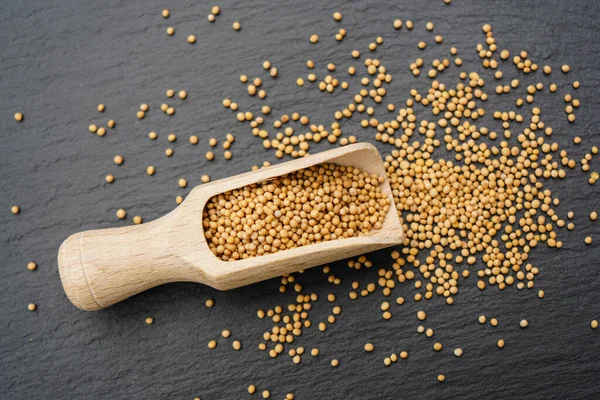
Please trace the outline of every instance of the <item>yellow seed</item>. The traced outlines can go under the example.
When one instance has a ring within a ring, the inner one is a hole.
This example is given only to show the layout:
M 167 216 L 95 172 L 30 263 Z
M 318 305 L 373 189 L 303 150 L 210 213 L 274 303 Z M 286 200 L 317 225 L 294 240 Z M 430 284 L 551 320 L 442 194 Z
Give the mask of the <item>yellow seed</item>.
M 148 111 L 149 107 L 148 105 L 144 103 L 145 104 L 141 104 L 140 106 L 140 110 L 145 112 Z
M 224 158 L 228 160 L 232 158 L 232 153 L 228 150 L 224 152 Z
M 205 306 L 209 308 L 212 308 L 214 306 L 215 302 L 213 299 L 207 299 L 205 302 Z
M 209 349 L 213 349 L 216 348 L 217 344 L 218 343 L 214 340 L 212 340 L 208 342 L 208 347 Z
M 364 350 L 367 352 L 372 352 L 374 349 L 374 347 L 372 343 L 366 343 L 364 346 Z
M 108 183 L 110 183 L 114 182 L 114 176 L 110 174 L 105 177 L 105 181 Z
M 407 351 L 404 351 L 400 352 L 400 357 L 401 359 L 405 359 L 408 358 L 408 353 Z
M 138 119 L 143 119 L 145 117 L 145 113 L 142 111 L 138 111 L 137 114 L 136 113 Z
M 236 340 L 232 344 L 233 349 L 236 350 L 236 351 L 241 349 L 241 342 Z
M 479 316 L 478 320 L 480 324 L 485 324 L 486 320 L 486 317 L 484 315 L 480 315 L 482 316 Z
M 311 43 L 317 43 L 319 39 L 319 36 L 315 34 L 311 36 L 310 37 L 309 39 Z
M 184 90 L 180 90 L 178 94 L 178 95 L 180 98 L 181 99 L 186 99 L 187 97 L 187 92 Z
M 210 182 L 210 177 L 207 175 L 202 175 L 201 180 L 203 183 L 207 183 Z
M 17 213 L 18 215 L 20 211 L 20 207 L 15 205 L 11 207 L 11 212 L 16 215 Z
M 226 338 L 230 337 L 231 333 L 231 331 L 227 329 L 222 331 L 222 335 L 225 339 Z
M 209 141 L 209 145 L 212 147 L 215 147 L 217 144 L 217 140 L 215 138 L 211 138 Z
M 152 317 L 147 317 L 145 320 L 146 324 L 150 325 L 153 324 L 154 320 Z
M 505 344 L 504 340 L 503 339 L 499 339 L 497 343 L 498 348 L 503 348 Z
M 211 13 L 214 15 L 219 15 L 220 13 L 220 7 L 218 6 L 213 6 L 211 10 Z
M 570 66 L 565 64 L 561 66 L 561 69 L 563 73 L 568 73 L 570 70 Z
M 168 140 L 169 142 L 173 142 L 176 141 L 176 135 L 172 133 L 168 135 Z
M 593 211 L 595 212 L 591 212 L 589 216 L 590 220 L 594 221 L 596 220 L 598 216 L 597 212 Z
M 106 109 L 105 108 L 104 104 L 100 104 L 97 106 L 97 110 L 100 112 L 102 112 Z
M 122 219 L 126 218 L 126 211 L 123 209 L 119 209 L 118 211 L 117 209 L 116 215 L 118 219 Z
M 297 81 L 296 80 L 298 86 L 303 86 L 304 84 L 304 80 L 302 78 L 298 78 Z
M 256 390 L 256 386 L 254 385 L 249 385 L 248 388 L 248 393 L 250 394 L 254 394 Z
M 460 348 L 456 348 L 454 351 L 454 355 L 457 357 L 461 357 L 463 353 L 463 350 Z
M 194 145 L 198 144 L 199 140 L 198 136 L 194 135 L 193 135 L 191 136 L 190 136 L 189 140 L 192 145 Z
M 14 114 L 14 117 L 17 122 L 21 122 L 22 121 L 24 117 L 22 113 L 18 112 Z
M 214 153 L 210 151 L 208 152 L 207 152 L 205 156 L 207 160 L 211 161 L 212 160 L 214 159 Z
M 183 197 L 181 196 L 176 196 L 176 198 L 175 199 L 177 204 L 181 204 L 183 201 Z
M 102 127 L 101 127 L 97 130 L 96 134 L 101 137 L 105 135 L 106 131 L 106 129 Z
M 402 21 L 398 19 L 396 19 L 393 24 L 394 28 L 396 29 L 400 29 L 402 26 Z
M 587 236 L 584 240 L 584 242 L 587 246 L 588 245 L 592 244 L 593 240 L 591 236 Z
M 91 133 L 96 133 L 98 128 L 95 124 L 93 124 L 89 125 L 89 128 L 88 128 Z
M 318 356 L 319 354 L 319 349 L 317 348 L 313 348 L 311 351 L 311 355 L 314 357 Z
M 339 361 L 337 359 L 333 359 L 331 362 L 331 366 L 333 367 L 337 367 L 339 365 Z
M 592 320 L 590 324 L 591 328 L 593 329 L 597 329 L 599 324 L 597 320 Z
M 262 393 L 262 397 L 265 399 L 271 398 L 270 397 L 270 392 L 268 390 L 264 390 Z
M 435 351 L 441 351 L 443 347 L 441 343 L 437 342 L 436 342 L 433 347 Z
M 133 219 L 134 224 L 138 225 L 142 223 L 143 221 L 142 217 L 140 216 L 134 216 Z
M 166 33 L 170 36 L 172 36 L 173 35 L 175 31 L 173 27 L 168 27 L 166 31 Z
M 166 96 L 170 98 L 174 96 L 175 95 L 175 91 L 171 89 L 168 89 L 166 92 Z
M 36 310 L 37 308 L 36 304 L 32 303 L 31 302 L 28 306 L 28 310 L 32 312 Z
M 233 23 L 232 26 L 235 31 L 239 31 L 241 28 L 241 24 L 237 21 Z
M 441 374 L 439 374 L 437 378 L 438 381 L 440 382 L 444 382 L 446 378 L 445 375 Z
M 490 321 L 490 325 L 493 325 L 491 326 L 496 327 L 498 324 L 498 320 L 496 318 L 492 318 Z
M 155 168 L 152 166 L 148 166 L 146 170 L 147 174 L 151 176 L 154 175 L 155 171 Z
M 196 36 L 194 35 L 189 35 L 187 38 L 188 43 L 193 44 L 196 42 Z
M 187 180 L 182 178 L 180 179 L 179 179 L 178 183 L 179 187 L 183 188 L 187 187 Z
M 342 20 L 342 14 L 339 12 L 334 12 L 333 17 L 335 21 L 339 21 Z
M 418 311 L 417 314 L 417 318 L 421 321 L 426 319 L 426 313 L 423 311 Z
M 118 155 L 114 157 L 114 163 L 118 165 L 119 165 L 123 164 L 124 160 L 122 156 Z
M 519 324 L 521 328 L 526 328 L 528 325 L 528 321 L 526 319 L 522 319 L 524 320 L 521 320 Z
M 170 15 L 170 13 L 168 9 L 164 9 L 163 11 L 162 9 L 162 14 L 163 18 L 168 18 Z
M 32 261 L 27 264 L 27 268 L 28 270 L 33 271 L 37 269 L 37 265 L 36 263 Z

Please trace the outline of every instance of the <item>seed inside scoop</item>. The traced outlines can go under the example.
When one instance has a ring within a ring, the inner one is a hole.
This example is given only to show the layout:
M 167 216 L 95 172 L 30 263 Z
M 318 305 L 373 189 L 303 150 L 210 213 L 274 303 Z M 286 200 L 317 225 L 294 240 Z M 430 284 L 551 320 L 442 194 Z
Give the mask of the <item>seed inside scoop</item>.
M 331 240 L 367 235 L 373 230 L 380 229 L 391 203 L 388 197 L 379 186 L 385 179 L 374 174 L 370 174 L 353 167 L 334 164 L 322 164 L 293 172 L 286 175 L 214 196 L 208 202 L 203 213 L 203 224 L 206 239 L 212 252 L 221 260 L 230 261 L 269 254 L 288 249 Z

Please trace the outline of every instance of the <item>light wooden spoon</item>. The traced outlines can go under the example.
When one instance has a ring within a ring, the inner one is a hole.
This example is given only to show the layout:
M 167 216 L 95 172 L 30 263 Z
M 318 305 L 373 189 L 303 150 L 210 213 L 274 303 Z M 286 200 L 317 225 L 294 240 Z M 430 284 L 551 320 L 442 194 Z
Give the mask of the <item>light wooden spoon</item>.
M 79 308 L 90 311 L 107 307 L 138 293 L 162 284 L 179 281 L 190 281 L 203 283 L 220 290 L 227 290 L 311 267 L 362 254 L 401 243 L 403 239 L 403 233 L 387 178 L 381 186 L 382 190 L 389 195 L 392 202 L 382 227 L 369 235 L 328 241 L 277 252 L 272 254 L 228 262 L 219 260 L 208 247 L 204 235 L 202 224 L 203 207 L 212 196 L 325 162 L 354 166 L 364 171 L 386 177 L 386 172 L 379 154 L 372 144 L 361 143 L 327 151 L 288 162 L 198 186 L 191 191 L 183 203 L 170 213 L 154 221 L 139 225 L 82 232 L 72 235 L 63 242 L 58 252 L 58 266 L 64 290 L 73 304 Z

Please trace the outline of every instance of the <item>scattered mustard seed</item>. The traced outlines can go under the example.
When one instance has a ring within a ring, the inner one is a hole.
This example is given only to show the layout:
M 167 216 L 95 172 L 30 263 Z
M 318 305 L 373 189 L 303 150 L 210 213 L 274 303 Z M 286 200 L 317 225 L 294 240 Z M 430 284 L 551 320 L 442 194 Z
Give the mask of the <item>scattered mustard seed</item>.
M 155 319 L 151 317 L 147 317 L 145 320 L 145 322 L 148 326 L 149 325 L 153 324 L 154 320 Z
M 239 31 L 241 28 L 241 24 L 239 22 L 235 21 L 232 25 L 232 26 L 235 31 Z
M 155 171 L 155 167 L 151 166 L 148 166 L 146 170 L 147 174 L 150 176 L 154 175 Z
M 164 9 L 163 11 L 162 9 L 162 14 L 163 18 L 168 18 L 170 15 L 170 13 L 168 9 Z
M 37 308 L 36 304 L 32 303 L 31 302 L 28 306 L 28 310 L 31 312 L 35 311 Z
M 208 347 L 209 349 L 213 349 L 216 348 L 217 344 L 218 343 L 214 340 L 212 340 L 208 342 Z
M 193 44 L 196 42 L 196 36 L 194 35 L 189 35 L 187 38 L 188 43 Z
M 18 112 L 14 114 L 14 117 L 17 122 L 21 122 L 22 121 L 24 117 L 22 113 Z
M 142 217 L 137 215 L 133 217 L 133 223 L 137 225 L 141 224 L 143 221 Z
M 17 213 L 18 215 L 20 211 L 20 207 L 15 205 L 11 207 L 11 212 L 16 215 Z
M 207 299 L 205 302 L 205 306 L 208 308 L 212 308 L 215 304 L 215 301 L 212 299 Z
M 123 164 L 124 160 L 124 158 L 122 156 L 118 155 L 114 157 L 114 163 L 118 165 L 119 165 Z
M 114 182 L 114 176 L 110 174 L 106 176 L 105 179 L 106 182 L 109 183 L 109 184 Z
M 126 211 L 123 209 L 118 209 L 116 213 L 116 215 L 118 219 L 122 219 L 126 218 Z
M 364 350 L 367 352 L 372 352 L 374 349 L 374 345 L 371 343 L 366 343 L 364 346 Z
M 598 321 L 596 320 L 592 320 L 590 324 L 591 328 L 593 329 L 597 329 L 599 325 Z
M 33 271 L 37 269 L 37 265 L 36 263 L 32 261 L 27 264 L 27 268 L 29 271 Z

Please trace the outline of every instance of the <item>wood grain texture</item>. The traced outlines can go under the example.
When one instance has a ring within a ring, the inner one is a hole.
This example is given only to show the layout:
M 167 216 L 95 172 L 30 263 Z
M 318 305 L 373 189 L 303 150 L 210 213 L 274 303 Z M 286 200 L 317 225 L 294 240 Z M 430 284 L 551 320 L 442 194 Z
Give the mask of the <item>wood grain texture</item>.
M 294 80 L 309 73 L 304 62 L 314 60 L 322 77 L 327 62 L 337 62 L 340 77 L 350 65 L 360 65 L 348 55 L 356 48 L 366 57 L 379 57 L 394 76 L 385 100 L 401 108 L 413 87 L 424 93 L 429 83 L 423 70 L 417 80 L 408 67 L 419 56 L 427 62 L 449 57 L 449 46 L 457 46 L 464 68 L 449 67 L 438 79 L 454 85 L 459 70 L 484 72 L 488 92 L 497 82 L 482 67 L 474 46 L 484 41 L 481 25 L 491 23 L 499 49 L 526 50 L 539 65 L 551 64 L 555 72 L 549 77 L 531 74 L 526 78 L 504 65 L 503 85 L 519 77 L 522 90 L 540 80 L 559 84 L 558 103 L 547 103 L 546 95 L 535 95 L 545 121 L 555 129 L 551 138 L 577 158 L 598 142 L 600 98 L 598 23 L 600 4 L 597 0 L 453 0 L 449 7 L 440 0 L 348 0 L 314 1 L 220 0 L 216 2 L 139 0 L 76 1 L 70 0 L 0 1 L 0 311 L 0 399 L 180 399 L 225 400 L 246 398 L 249 383 L 271 391 L 273 400 L 293 391 L 297 399 L 391 400 L 404 399 L 596 399 L 600 390 L 600 330 L 591 331 L 589 321 L 600 318 L 600 254 L 599 225 L 589 225 L 588 213 L 599 207 L 600 185 L 589 186 L 581 170 L 570 171 L 567 179 L 547 183 L 561 201 L 556 212 L 574 211 L 576 228 L 571 234 L 560 230 L 563 249 L 535 248 L 529 260 L 541 269 L 534 290 L 477 290 L 474 279 L 464 281 L 454 305 L 409 301 L 417 290 L 406 283 L 393 292 L 408 299 L 403 306 L 392 305 L 393 319 L 381 319 L 380 304 L 392 300 L 377 294 L 354 301 L 348 298 L 351 282 L 377 283 L 377 268 L 391 266 L 390 250 L 369 253 L 373 269 L 350 270 L 344 261 L 331 263 L 331 273 L 342 280 L 340 286 L 329 283 L 321 267 L 296 275 L 305 292 L 318 294 L 321 300 L 310 312 L 314 322 L 326 320 L 332 309 L 324 298 L 333 293 L 342 312 L 326 332 L 309 329 L 294 345 L 320 348 L 320 357 L 306 357 L 296 366 L 286 356 L 274 360 L 256 348 L 273 321 L 256 319 L 256 310 L 294 303 L 297 292 L 280 293 L 277 278 L 224 292 L 196 283 L 173 283 L 154 288 L 94 314 L 75 309 L 63 291 L 56 261 L 57 248 L 72 232 L 132 225 L 131 218 L 119 221 L 114 214 L 120 207 L 151 222 L 176 208 L 175 196 L 190 193 L 176 184 L 183 176 L 193 188 L 205 173 L 215 180 L 246 172 L 265 161 L 280 162 L 220 101 L 226 96 L 256 114 L 260 109 L 239 81 L 239 75 L 260 76 L 264 59 L 280 69 L 277 80 L 263 79 L 272 113 L 265 120 L 267 125 L 284 113 L 300 112 L 317 124 L 330 124 L 334 111 L 347 106 L 354 89 L 361 87 L 359 74 L 350 83 L 350 90 L 324 94 L 308 84 L 299 89 Z M 235 135 L 232 160 L 224 161 L 220 147 L 213 162 L 204 159 L 210 137 L 222 138 L 228 131 Z M 390 153 L 390 146 L 373 140 L 374 129 L 362 129 L 356 117 L 343 122 L 344 133 L 375 144 L 383 157 Z M 491 112 L 517 110 L 502 97 L 490 96 L 481 123 L 502 132 Z M 169 119 L 158 108 L 167 88 L 188 90 L 187 102 L 173 100 L 178 112 Z M 582 100 L 575 124 L 567 124 L 561 97 L 568 92 Z M 112 117 L 118 124 L 102 139 L 86 131 L 89 123 L 104 124 Z M 426 326 L 436 330 L 432 340 L 417 334 L 417 310 L 427 311 Z M 385 369 L 381 359 L 403 349 L 410 357 Z M 219 332 L 228 328 L 244 347 L 236 353 Z M 395 18 L 414 21 L 413 32 L 392 29 Z M 221 15 L 213 25 L 205 20 L 212 4 L 221 6 Z M 496 328 L 476 323 L 481 314 L 500 319 Z M 152 106 L 143 121 L 134 116 L 142 102 Z M 326 140 L 311 146 L 311 154 L 334 148 Z M 385 40 L 373 54 L 365 49 L 380 34 Z M 341 43 L 332 37 L 343 26 L 349 33 Z M 186 142 L 191 133 L 201 137 L 197 147 Z M 311 45 L 307 38 L 316 33 L 322 37 L 318 45 Z M 365 355 L 363 344 L 373 342 L 376 351 Z M 126 159 L 122 167 L 112 164 L 117 153 Z M 445 345 L 439 354 L 430 348 L 436 340 Z M 564 62 L 572 67 L 566 76 L 557 71 Z M 594 235 L 594 246 L 585 247 L 583 237 Z M 465 349 L 462 358 L 452 356 L 454 346 Z M 148 164 L 157 167 L 154 177 L 144 174 Z M 31 259 L 39 264 L 36 272 L 25 269 Z M 344 13 L 340 24 L 332 20 L 333 11 Z M 185 39 L 189 33 L 199 37 L 193 47 Z M 164 7 L 172 11 L 169 21 L 159 15 Z M 423 29 L 427 20 L 436 24 L 433 33 Z M 576 78 L 583 84 L 576 92 L 569 84 Z M 109 186 L 103 179 L 109 172 L 117 179 Z M 214 338 L 220 343 L 214 351 L 205 346 Z M 174 144 L 165 140 L 171 131 L 179 136 Z M 21 206 L 21 215 L 10 214 L 12 204 Z M 517 327 L 523 317 L 530 321 L 527 330 Z M 416 108 L 420 116 L 434 122 L 435 117 Z M 242 31 L 231 30 L 233 20 L 241 21 Z M 535 296 L 537 288 L 547 291 L 544 301 Z M 22 123 L 14 122 L 14 112 L 24 112 Z M 217 304 L 208 310 L 203 302 L 211 297 Z M 341 360 L 338 369 L 328 365 L 332 357 Z M 501 351 L 494 344 L 500 337 L 507 343 Z M 435 34 L 443 35 L 443 45 L 433 44 Z M 155 142 L 146 137 L 151 130 L 160 134 Z M 164 33 L 169 25 L 177 30 L 172 38 Z M 166 147 L 174 148 L 174 157 L 164 157 Z M 26 310 L 31 301 L 39 306 L 35 313 Z M 95 110 L 100 102 L 107 106 L 103 115 Z M 447 375 L 443 385 L 434 378 L 440 373 Z M 426 51 L 416 48 L 419 41 L 427 41 Z M 153 326 L 143 323 L 147 316 L 155 317 Z M 574 135 L 582 137 L 582 145 L 573 145 Z M 592 159 L 592 170 L 598 170 L 598 158 Z M 389 118 L 392 114 L 376 112 L 377 117 Z
M 403 233 L 381 157 L 373 145 L 365 143 L 346 146 L 273 166 L 224 179 L 196 187 L 179 207 L 163 217 L 151 222 L 136 226 L 87 231 L 71 235 L 61 246 L 58 253 L 58 266 L 64 289 L 72 303 L 83 310 L 92 311 L 107 307 L 138 293 L 163 284 L 181 281 L 203 283 L 220 290 L 228 290 L 305 269 L 402 243 Z M 380 187 L 391 201 L 390 208 L 380 229 L 371 231 L 371 235 L 330 241 L 304 246 L 259 257 L 253 257 L 232 262 L 221 261 L 211 251 L 206 242 L 201 222 L 203 210 L 209 199 L 218 194 L 284 175 L 322 163 L 332 163 L 356 167 L 363 171 L 386 178 Z

